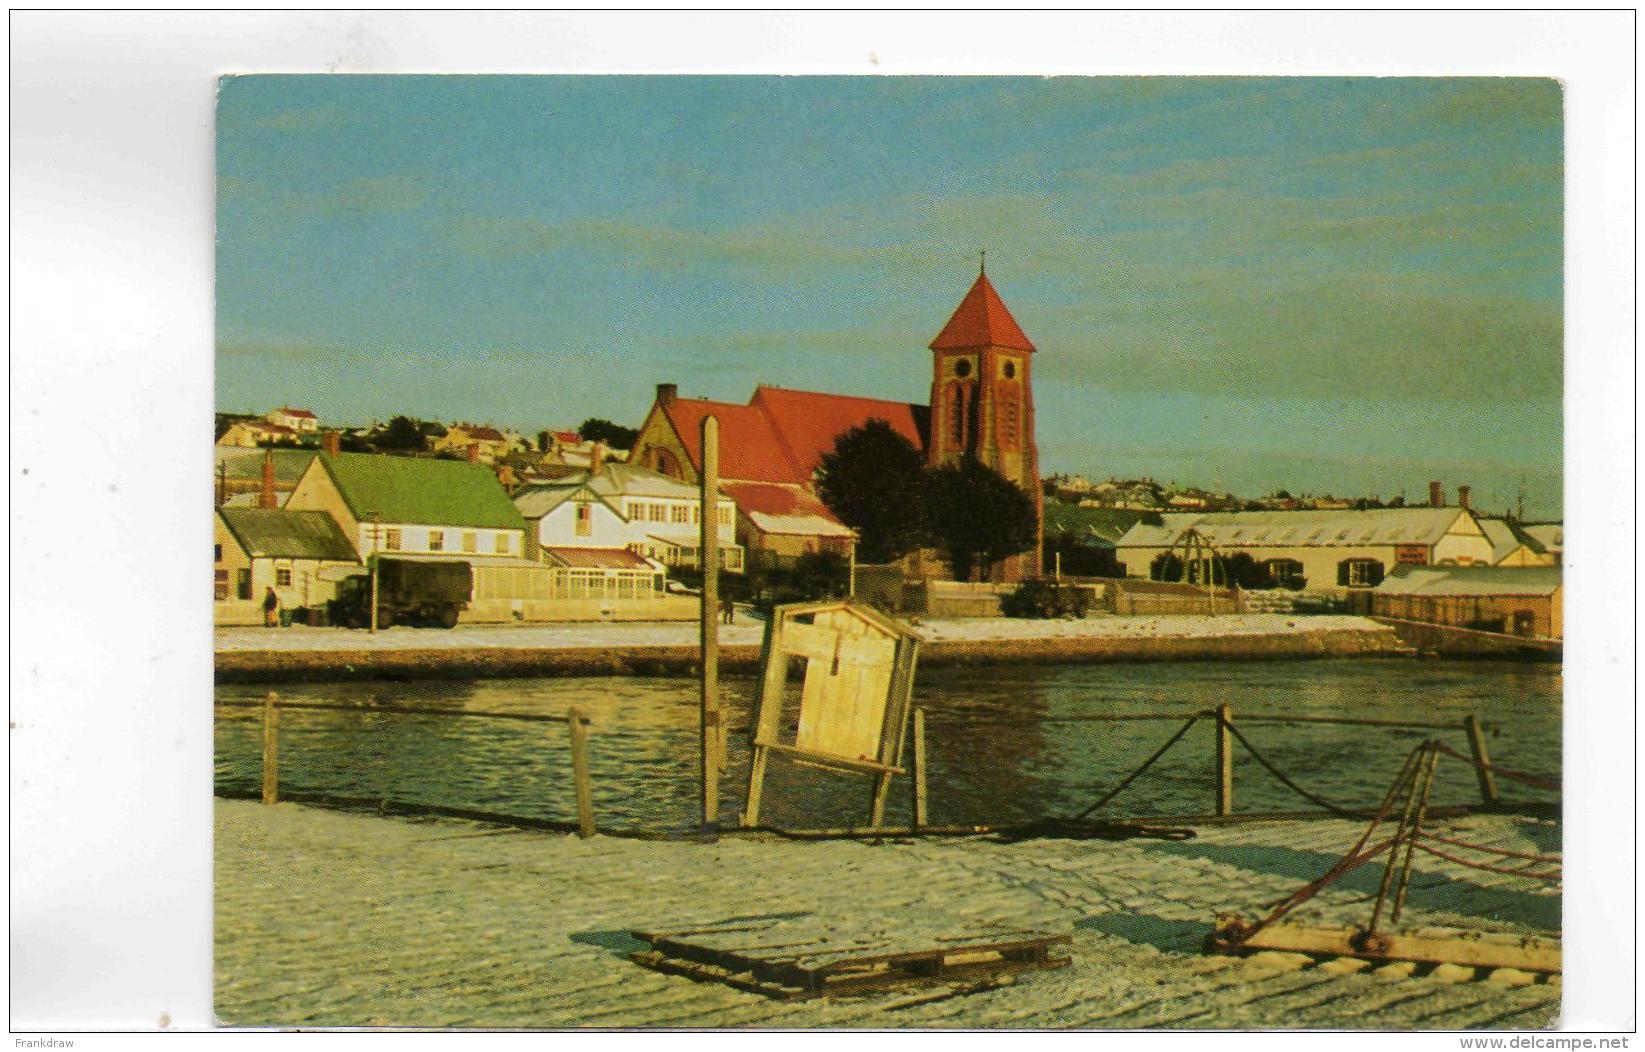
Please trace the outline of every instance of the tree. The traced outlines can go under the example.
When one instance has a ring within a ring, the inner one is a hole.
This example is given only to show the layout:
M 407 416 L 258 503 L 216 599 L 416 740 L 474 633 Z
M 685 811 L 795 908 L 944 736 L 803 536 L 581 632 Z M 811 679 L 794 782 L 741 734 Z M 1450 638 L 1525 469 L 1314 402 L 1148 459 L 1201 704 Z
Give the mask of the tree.
M 374 436 L 376 446 L 381 449 L 389 450 L 420 451 L 425 448 L 426 440 L 418 422 L 405 416 L 395 416 L 380 434 Z
M 928 535 L 949 559 L 957 580 L 970 580 L 974 568 L 986 579 L 996 561 L 1032 548 L 1036 540 L 1036 516 L 1032 499 L 1013 483 L 969 455 L 958 462 L 930 470 L 927 480 Z
M 583 440 L 604 442 L 610 448 L 627 450 L 632 449 L 639 435 L 639 430 L 625 427 L 601 418 L 591 418 L 584 421 L 578 428 L 579 435 Z
M 821 456 L 816 483 L 818 496 L 841 521 L 859 532 L 858 555 L 863 562 L 880 563 L 896 560 L 919 546 L 924 539 L 926 479 L 923 454 L 885 420 L 873 419 L 840 435 L 833 449 Z

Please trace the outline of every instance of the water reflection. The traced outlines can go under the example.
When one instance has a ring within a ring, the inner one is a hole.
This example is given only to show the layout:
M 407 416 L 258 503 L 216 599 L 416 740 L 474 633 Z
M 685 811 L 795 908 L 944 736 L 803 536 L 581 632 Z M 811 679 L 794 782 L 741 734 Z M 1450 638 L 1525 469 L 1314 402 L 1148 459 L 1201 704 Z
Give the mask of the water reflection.
M 1316 661 L 948 668 L 922 670 L 914 699 L 927 710 L 931 821 L 938 823 L 993 822 L 1077 814 L 1135 767 L 1178 728 L 1173 722 L 1059 722 L 1090 713 L 1190 713 L 1227 701 L 1236 714 L 1282 713 L 1457 721 L 1471 710 L 1496 728 L 1488 741 L 1494 758 L 1505 766 L 1550 774 L 1559 770 L 1560 678 L 1557 668 L 1511 664 L 1373 661 Z M 281 722 L 281 781 L 292 789 L 467 807 L 532 817 L 566 818 L 574 814 L 565 726 L 363 712 L 285 712 Z M 591 745 L 596 817 L 603 827 L 685 828 L 697 814 L 697 686 L 691 679 L 611 678 L 293 685 L 280 691 L 286 700 L 397 704 L 458 710 L 562 714 L 575 705 L 594 721 Z M 1273 762 L 1306 788 L 1334 802 L 1357 806 L 1376 801 L 1425 732 L 1336 726 L 1248 723 L 1244 732 Z M 763 816 L 773 824 L 795 826 L 858 824 L 866 818 L 870 788 L 867 777 L 833 774 L 774 759 L 768 774 Z M 1213 733 L 1203 720 L 1150 771 L 1103 810 L 1112 816 L 1207 812 L 1212 805 Z M 225 789 L 249 791 L 258 783 L 259 715 L 256 709 L 218 708 L 217 781 Z M 729 768 L 722 785 L 722 815 L 733 821 L 746 789 L 752 680 L 731 678 L 724 685 L 724 706 L 732 731 Z M 1240 811 L 1308 807 L 1272 780 L 1250 757 L 1237 752 L 1235 800 Z M 1435 799 L 1462 802 L 1478 798 L 1473 773 L 1457 761 L 1440 764 Z M 886 817 L 895 823 L 909 816 L 907 780 L 898 778 Z M 258 686 L 222 685 L 219 700 L 261 698 Z M 1505 796 L 1548 799 L 1532 789 L 1503 784 Z

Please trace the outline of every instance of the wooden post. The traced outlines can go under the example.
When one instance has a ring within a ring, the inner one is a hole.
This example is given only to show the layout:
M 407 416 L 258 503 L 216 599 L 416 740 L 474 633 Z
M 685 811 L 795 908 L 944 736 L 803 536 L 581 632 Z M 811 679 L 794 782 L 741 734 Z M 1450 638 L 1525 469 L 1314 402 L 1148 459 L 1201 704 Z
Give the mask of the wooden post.
M 1233 808 L 1233 742 L 1230 728 L 1231 710 L 1227 702 L 1217 706 L 1216 751 L 1217 787 L 1216 792 L 1216 814 L 1220 816 L 1231 816 Z
M 1477 714 L 1471 713 L 1463 720 L 1468 736 L 1477 779 L 1483 802 L 1489 805 L 1498 802 L 1499 796 L 1493 773 L 1490 768 L 1488 755 L 1481 726 Z
M 262 785 L 261 790 L 262 802 L 267 805 L 276 804 L 278 797 L 278 725 L 277 692 L 270 691 L 265 696 L 263 710 L 262 737 Z
M 927 780 L 925 734 L 925 713 L 923 707 L 915 707 L 913 711 L 913 754 L 912 769 L 913 802 L 912 825 L 916 828 L 926 825 L 928 820 L 927 803 Z
M 718 784 L 722 761 L 718 675 L 719 646 L 718 641 L 719 605 L 718 572 L 718 488 L 719 460 L 717 419 L 710 415 L 701 422 L 700 525 L 700 565 L 702 569 L 701 610 L 700 760 L 701 780 L 701 824 L 704 831 L 715 832 L 718 826 L 719 789 Z
M 583 838 L 592 837 L 595 833 L 592 803 L 591 781 L 588 763 L 588 729 L 580 709 L 573 707 L 569 713 L 569 726 L 573 772 L 578 820 L 578 835 Z

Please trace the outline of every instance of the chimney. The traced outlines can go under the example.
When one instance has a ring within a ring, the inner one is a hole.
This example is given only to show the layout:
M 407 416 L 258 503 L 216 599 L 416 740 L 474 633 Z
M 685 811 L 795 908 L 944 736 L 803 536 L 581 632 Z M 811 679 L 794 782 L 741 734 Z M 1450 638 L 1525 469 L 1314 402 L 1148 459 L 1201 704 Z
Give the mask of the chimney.
M 603 469 L 606 457 L 606 448 L 603 441 L 597 440 L 592 444 L 590 455 L 590 474 L 597 474 Z
M 266 449 L 262 470 L 262 480 L 258 503 L 259 508 L 279 508 L 279 503 L 275 487 L 275 467 L 272 449 Z
M 1429 482 L 1429 506 L 1437 508 L 1445 506 L 1445 501 L 1443 483 L 1437 479 Z
M 466 458 L 469 463 L 478 463 L 480 460 L 480 447 L 478 442 L 472 442 L 466 448 Z
M 547 430 L 543 430 L 538 432 L 538 451 L 542 453 L 547 453 L 551 451 L 552 447 L 552 439 L 551 432 Z
M 673 383 L 658 383 L 656 387 L 656 401 L 659 406 L 667 406 L 672 404 L 677 397 L 678 385 Z
M 328 430 L 321 435 L 322 450 L 327 454 L 336 457 L 340 452 L 341 432 Z
M 1460 485 L 1457 491 L 1459 506 L 1466 510 L 1471 510 L 1470 495 L 1471 497 L 1471 487 L 1467 485 Z

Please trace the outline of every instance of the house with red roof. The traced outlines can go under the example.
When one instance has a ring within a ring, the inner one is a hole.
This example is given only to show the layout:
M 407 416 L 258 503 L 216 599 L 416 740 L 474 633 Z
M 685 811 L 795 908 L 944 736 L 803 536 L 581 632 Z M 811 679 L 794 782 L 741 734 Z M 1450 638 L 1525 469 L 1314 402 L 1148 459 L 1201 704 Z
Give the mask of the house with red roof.
M 299 433 L 312 433 L 318 431 L 318 421 L 316 416 L 311 410 L 284 406 L 267 413 L 264 418 L 269 424 L 285 427 Z
M 932 397 L 929 405 L 759 385 L 747 405 L 679 396 L 677 384 L 660 383 L 629 462 L 695 484 L 701 465 L 702 419 L 713 415 L 719 423 L 721 488 L 738 504 L 738 540 L 748 550 L 750 561 L 786 562 L 811 551 L 848 551 L 855 537 L 815 496 L 814 478 L 822 457 L 845 432 L 876 419 L 885 421 L 938 465 L 971 454 L 1024 488 L 1043 517 L 1030 381 L 1030 357 L 1036 351 L 983 271 L 928 349 L 932 352 Z M 1002 581 L 1039 573 L 1039 546 L 995 568 Z

